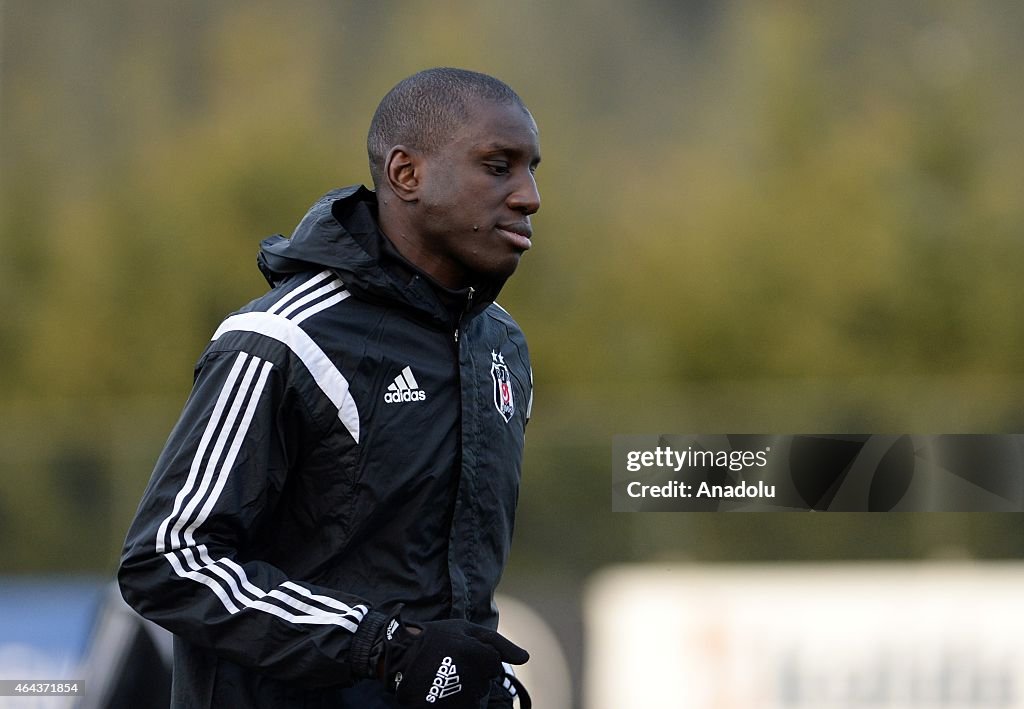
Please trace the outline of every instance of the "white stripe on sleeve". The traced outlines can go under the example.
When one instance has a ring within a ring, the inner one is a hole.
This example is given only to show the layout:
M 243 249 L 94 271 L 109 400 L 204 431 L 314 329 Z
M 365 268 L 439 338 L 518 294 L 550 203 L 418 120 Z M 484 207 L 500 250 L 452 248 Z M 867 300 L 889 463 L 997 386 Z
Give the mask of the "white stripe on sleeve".
M 311 337 L 294 322 L 278 315 L 264 312 L 248 312 L 231 316 L 224 321 L 212 337 L 214 341 L 229 332 L 240 331 L 251 332 L 272 338 L 287 346 L 303 363 L 312 375 L 317 385 L 338 409 L 338 417 L 358 444 L 360 428 L 358 408 L 351 394 L 348 381 Z
M 311 289 L 316 287 L 320 283 L 327 279 L 333 278 L 334 274 L 329 270 L 324 270 L 281 298 L 281 299 L 267 310 L 271 313 L 278 313 L 281 309 L 286 307 Z
M 240 353 L 236 358 L 222 388 L 194 456 L 187 479 L 177 495 L 171 513 L 162 522 L 157 533 L 156 550 L 159 554 L 166 550 L 165 536 L 169 524 L 178 517 L 183 503 L 192 493 L 197 480 L 200 468 L 210 442 L 220 425 L 224 411 L 233 392 L 239 375 L 248 357 L 246 353 Z

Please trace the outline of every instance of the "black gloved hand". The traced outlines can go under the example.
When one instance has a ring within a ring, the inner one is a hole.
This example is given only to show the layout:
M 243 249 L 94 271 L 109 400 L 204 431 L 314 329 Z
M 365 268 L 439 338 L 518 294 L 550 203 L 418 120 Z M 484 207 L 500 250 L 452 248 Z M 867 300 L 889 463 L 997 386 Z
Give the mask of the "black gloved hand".
M 492 680 L 504 674 L 502 660 L 512 664 L 523 664 L 530 658 L 527 652 L 496 632 L 464 620 L 445 620 L 420 623 L 406 623 L 395 617 L 390 620 L 385 629 L 383 664 L 383 678 L 388 688 L 403 706 L 444 709 L 478 709 L 481 698 L 488 693 Z

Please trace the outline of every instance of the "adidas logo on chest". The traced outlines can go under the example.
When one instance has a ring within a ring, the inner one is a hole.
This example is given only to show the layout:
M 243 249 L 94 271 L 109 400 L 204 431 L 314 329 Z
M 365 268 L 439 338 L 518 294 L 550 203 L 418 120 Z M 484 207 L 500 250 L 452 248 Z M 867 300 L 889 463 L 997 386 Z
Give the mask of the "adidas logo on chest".
M 418 401 L 423 401 L 427 398 L 426 393 L 419 386 L 412 372 L 411 367 L 406 366 L 388 387 L 384 395 L 384 401 L 389 404 L 394 404 Z

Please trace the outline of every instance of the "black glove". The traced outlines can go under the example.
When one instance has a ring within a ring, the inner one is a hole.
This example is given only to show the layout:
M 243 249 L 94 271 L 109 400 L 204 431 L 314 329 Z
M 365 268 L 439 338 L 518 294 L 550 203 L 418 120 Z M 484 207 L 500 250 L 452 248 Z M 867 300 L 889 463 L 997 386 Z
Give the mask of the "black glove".
M 503 660 L 511 664 L 523 664 L 530 658 L 527 652 L 496 632 L 464 620 L 445 620 L 420 623 L 405 623 L 395 616 L 386 624 L 383 651 L 383 678 L 388 688 L 403 706 L 444 709 L 478 709 L 481 700 L 489 691 L 492 679 L 504 676 Z

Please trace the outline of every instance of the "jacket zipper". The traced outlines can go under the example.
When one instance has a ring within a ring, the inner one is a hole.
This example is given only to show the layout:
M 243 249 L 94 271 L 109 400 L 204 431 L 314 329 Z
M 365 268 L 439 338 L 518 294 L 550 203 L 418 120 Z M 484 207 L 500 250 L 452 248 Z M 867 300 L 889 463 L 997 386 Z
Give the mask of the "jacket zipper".
M 449 537 L 448 557 L 449 565 L 448 572 L 449 576 L 450 602 L 453 610 L 456 606 L 456 589 L 451 570 L 451 557 L 456 519 L 456 509 L 462 484 L 464 416 L 462 389 L 461 350 L 459 339 L 462 321 L 466 313 L 471 309 L 475 291 L 473 287 L 469 287 L 465 307 L 459 316 L 454 329 L 454 345 L 455 367 L 457 382 L 456 391 L 458 392 L 459 410 L 458 439 L 455 482 L 455 496 L 452 502 L 452 512 L 450 520 L 448 533 Z M 464 596 L 468 609 L 469 587 L 469 582 L 467 578 Z
M 458 343 L 462 320 L 465 314 L 471 309 L 475 292 L 476 291 L 471 285 L 468 290 L 466 306 L 460 315 L 454 331 L 454 339 L 455 343 Z

